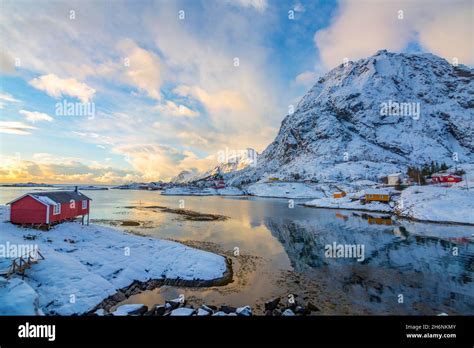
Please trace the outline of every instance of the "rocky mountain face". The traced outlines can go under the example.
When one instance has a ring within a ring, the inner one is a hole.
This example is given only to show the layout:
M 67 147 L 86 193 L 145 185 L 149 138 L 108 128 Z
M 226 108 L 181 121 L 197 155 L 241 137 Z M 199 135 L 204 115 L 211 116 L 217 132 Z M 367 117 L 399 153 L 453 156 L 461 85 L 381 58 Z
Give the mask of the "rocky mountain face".
M 474 70 L 463 65 L 453 66 L 443 59 L 431 54 L 396 54 L 383 50 L 370 57 L 338 66 L 319 79 L 299 103 L 293 113 L 285 117 L 276 138 L 259 157 L 257 165 L 228 175 L 228 179 L 232 184 L 239 185 L 256 181 L 271 176 L 286 180 L 349 181 L 365 179 L 374 180 L 381 176 L 400 171 L 405 172 L 408 166 L 419 166 L 434 161 L 451 165 L 474 162 Z
M 178 175 L 171 179 L 171 183 L 182 184 L 190 183 L 213 176 L 227 174 L 239 171 L 249 167 L 255 167 L 258 159 L 258 154 L 252 147 L 241 151 L 223 151 L 217 155 L 219 164 L 212 169 L 206 172 L 199 172 L 195 169 L 181 171 Z

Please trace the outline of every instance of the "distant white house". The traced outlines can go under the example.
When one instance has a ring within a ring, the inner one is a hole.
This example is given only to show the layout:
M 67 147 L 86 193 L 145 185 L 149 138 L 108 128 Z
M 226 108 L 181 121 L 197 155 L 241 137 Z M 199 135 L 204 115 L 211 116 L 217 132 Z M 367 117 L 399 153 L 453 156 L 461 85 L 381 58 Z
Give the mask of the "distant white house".
M 389 174 L 387 177 L 387 184 L 391 186 L 393 186 L 401 184 L 403 178 L 402 173 L 395 173 L 393 174 Z

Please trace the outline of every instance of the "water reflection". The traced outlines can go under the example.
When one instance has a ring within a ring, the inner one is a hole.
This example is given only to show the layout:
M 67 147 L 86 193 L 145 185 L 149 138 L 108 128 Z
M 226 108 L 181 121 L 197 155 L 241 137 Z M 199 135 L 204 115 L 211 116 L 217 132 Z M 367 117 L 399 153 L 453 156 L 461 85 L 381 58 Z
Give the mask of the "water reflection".
M 312 292 L 319 302 L 340 303 L 341 298 L 351 304 L 347 312 L 336 307 L 324 313 L 337 314 L 371 313 L 382 314 L 436 314 L 442 312 L 453 314 L 474 314 L 474 250 L 473 239 L 474 227 L 432 224 L 393 219 L 388 216 L 351 211 L 307 208 L 296 204 L 293 209 L 289 209 L 288 200 L 228 197 L 194 197 L 162 196 L 154 191 L 87 191 L 92 200 L 91 218 L 103 220 L 130 220 L 143 222 L 140 228 L 120 227 L 125 230 L 155 237 L 216 243 L 221 248 L 228 251 L 238 246 L 242 254 L 257 256 L 264 261 L 258 263 L 255 273 L 251 269 L 244 285 L 219 292 L 215 289 L 195 290 L 188 292 L 206 300 L 238 306 L 259 303 L 294 289 L 295 280 L 281 279 L 282 275 L 292 270 L 311 282 L 300 283 L 295 291 Z M 225 215 L 230 217 L 228 221 L 212 222 L 199 222 L 185 221 L 176 215 L 142 209 L 123 208 L 129 206 L 158 205 L 177 209 L 181 199 L 185 200 L 185 208 L 205 213 Z M 365 260 L 358 263 L 355 259 L 327 258 L 324 253 L 325 245 L 335 243 L 349 245 L 364 245 Z M 28 188 L 0 188 L 3 203 L 34 189 Z M 144 294 L 140 300 L 150 305 L 161 302 L 159 293 Z M 312 286 L 315 282 L 323 287 Z
M 466 237 L 466 229 L 473 228 L 462 226 L 446 226 L 394 221 L 386 217 L 361 216 L 356 214 L 326 211 L 317 211 L 314 217 L 297 220 L 277 217 L 265 218 L 265 225 L 283 246 L 295 270 L 326 281 L 348 294 L 354 302 L 375 313 L 428 313 L 433 314 L 441 312 L 464 314 L 474 314 L 474 286 L 473 282 L 474 260 L 474 244 L 471 238 Z M 359 263 L 353 258 L 329 258 L 325 256 L 325 246 L 334 243 L 348 245 L 363 245 L 365 249 L 365 260 Z

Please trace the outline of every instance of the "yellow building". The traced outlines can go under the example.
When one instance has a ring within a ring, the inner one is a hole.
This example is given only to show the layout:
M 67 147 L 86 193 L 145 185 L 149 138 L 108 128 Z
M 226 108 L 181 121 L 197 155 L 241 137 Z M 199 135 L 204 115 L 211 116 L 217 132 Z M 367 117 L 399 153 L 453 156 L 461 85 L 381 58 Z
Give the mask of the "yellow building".
M 365 193 L 365 201 L 369 201 L 368 202 L 372 201 L 389 202 L 390 200 L 390 192 L 383 190 L 367 190 Z
M 392 220 L 389 218 L 382 218 L 374 217 L 370 217 L 368 218 L 368 222 L 369 224 L 386 225 L 392 225 Z
M 343 192 L 337 192 L 333 193 L 333 198 L 342 198 L 346 196 L 346 193 L 342 191 Z

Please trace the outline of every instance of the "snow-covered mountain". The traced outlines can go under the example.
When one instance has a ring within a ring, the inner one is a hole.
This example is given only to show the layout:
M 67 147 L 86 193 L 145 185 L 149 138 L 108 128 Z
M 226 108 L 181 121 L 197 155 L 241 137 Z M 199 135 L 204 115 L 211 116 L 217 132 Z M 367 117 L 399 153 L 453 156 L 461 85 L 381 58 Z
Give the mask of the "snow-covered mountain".
M 219 164 L 210 170 L 205 172 L 199 172 L 195 169 L 185 170 L 181 172 L 170 181 L 171 183 L 182 184 L 190 183 L 213 176 L 231 173 L 242 170 L 248 167 L 256 166 L 257 162 L 258 154 L 253 148 L 249 148 L 241 151 L 224 151 L 218 155 L 218 160 Z
M 219 174 L 225 174 L 234 172 L 242 170 L 248 167 L 253 167 L 257 165 L 258 161 L 258 154 L 255 150 L 251 148 L 247 148 L 246 150 L 232 153 L 228 154 L 222 154 L 223 158 L 219 158 L 219 164 L 214 168 L 210 171 L 206 173 L 209 175 Z
M 406 170 L 406 166 L 419 166 L 434 161 L 451 165 L 474 162 L 474 70 L 463 65 L 453 66 L 443 59 L 431 54 L 396 54 L 383 50 L 370 57 L 338 66 L 321 78 L 301 100 L 293 113 L 285 117 L 276 138 L 259 157 L 257 165 L 229 175 L 227 180 L 236 185 L 253 182 L 271 175 L 285 180 L 352 181 L 362 179 L 376 180 L 380 176 Z
M 193 169 L 181 171 L 177 176 L 173 177 L 170 181 L 171 183 L 180 184 L 186 183 L 193 180 L 195 177 L 199 175 L 199 172 L 194 167 Z

